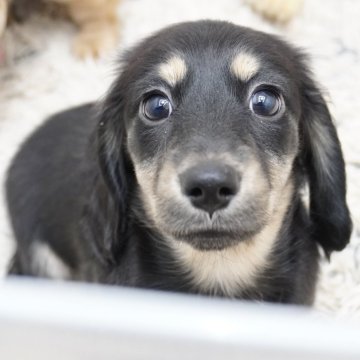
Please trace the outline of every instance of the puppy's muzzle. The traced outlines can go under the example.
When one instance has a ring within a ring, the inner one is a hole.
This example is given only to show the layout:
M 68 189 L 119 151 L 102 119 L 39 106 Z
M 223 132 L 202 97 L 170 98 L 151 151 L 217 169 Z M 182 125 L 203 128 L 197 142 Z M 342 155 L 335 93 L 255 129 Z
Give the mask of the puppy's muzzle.
M 226 208 L 237 193 L 239 189 L 240 177 L 232 167 L 223 164 L 211 162 L 207 162 L 205 163 L 201 163 L 187 170 L 180 175 L 180 182 L 183 194 L 188 198 L 194 207 L 206 211 L 212 217 L 213 213 L 220 209 Z

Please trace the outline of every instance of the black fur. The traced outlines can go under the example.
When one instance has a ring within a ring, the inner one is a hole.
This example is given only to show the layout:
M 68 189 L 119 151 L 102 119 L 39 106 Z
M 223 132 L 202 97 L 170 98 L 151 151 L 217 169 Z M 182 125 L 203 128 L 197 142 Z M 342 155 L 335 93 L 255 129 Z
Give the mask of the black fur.
M 306 65 L 306 61 L 301 53 L 278 38 L 223 22 L 202 21 L 172 26 L 147 39 L 127 53 L 123 61 L 123 70 L 101 105 L 88 104 L 56 115 L 50 119 L 26 141 L 10 168 L 7 183 L 7 196 L 13 227 L 18 244 L 10 272 L 17 274 L 42 275 L 33 268 L 32 247 L 35 242 L 46 242 L 71 270 L 71 278 L 82 280 L 186 292 L 212 294 L 193 284 L 188 270 L 181 267 L 167 239 L 166 231 L 149 217 L 144 198 L 139 194 L 139 185 L 134 162 L 150 162 L 157 170 L 167 156 L 176 167 L 187 157 L 212 152 L 233 154 L 244 144 L 244 151 L 235 157 L 241 164 L 250 153 L 257 158 L 266 176 L 270 176 L 271 159 L 286 159 L 292 151 L 296 153 L 291 172 L 294 191 L 267 266 L 259 271 L 252 284 L 242 288 L 234 297 L 287 303 L 310 304 L 313 298 L 318 266 L 318 242 L 328 255 L 334 250 L 342 250 L 348 243 L 351 231 L 351 222 L 345 199 L 345 171 L 340 145 L 328 109 Z M 168 90 L 177 106 L 169 122 L 156 126 L 145 124 L 138 112 L 141 100 L 150 87 L 164 88 L 168 86 L 157 75 L 156 68 L 172 54 L 180 54 L 190 68 L 185 77 L 174 89 Z M 282 89 L 286 110 L 274 119 L 257 119 L 248 109 L 248 89 L 259 83 L 275 84 Z M 262 64 L 257 77 L 246 85 L 232 76 L 229 70 L 229 62 L 235 53 L 244 49 L 251 52 Z M 237 241 L 259 232 L 264 224 L 262 210 L 250 202 L 248 214 L 234 226 Z M 181 207 L 164 202 L 171 227 L 184 215 Z M 310 189 L 310 208 L 306 210 L 300 194 L 307 181 Z M 221 239 L 217 238 L 212 246 L 221 247 Z M 196 239 L 187 240 L 197 248 Z M 129 140 L 130 128 L 133 135 Z

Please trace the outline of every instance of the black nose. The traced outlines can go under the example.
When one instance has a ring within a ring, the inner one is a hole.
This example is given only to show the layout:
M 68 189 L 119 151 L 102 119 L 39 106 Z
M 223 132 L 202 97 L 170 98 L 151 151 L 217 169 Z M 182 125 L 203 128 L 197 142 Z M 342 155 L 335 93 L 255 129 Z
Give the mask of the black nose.
M 189 198 L 194 207 L 201 209 L 207 212 L 212 216 L 215 211 L 226 207 L 238 191 L 239 185 L 239 178 L 236 172 L 230 166 L 214 163 L 203 163 L 189 169 L 184 172 L 180 177 L 180 181 L 183 193 Z

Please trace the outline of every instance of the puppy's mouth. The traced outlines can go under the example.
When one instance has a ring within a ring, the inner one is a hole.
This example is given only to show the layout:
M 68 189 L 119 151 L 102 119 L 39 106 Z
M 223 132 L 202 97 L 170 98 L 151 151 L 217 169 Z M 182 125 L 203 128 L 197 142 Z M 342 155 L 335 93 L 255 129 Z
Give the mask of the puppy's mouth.
M 234 246 L 241 242 L 246 240 L 254 234 L 252 233 L 240 231 L 236 232 L 224 230 L 196 230 L 192 232 L 188 231 L 185 233 L 179 233 L 172 236 L 176 241 L 183 242 L 187 243 L 193 247 L 198 250 L 204 251 L 221 250 Z
M 250 206 L 250 204 L 245 211 L 234 213 L 227 215 L 221 212 L 215 215 L 212 220 L 203 212 L 197 212 L 190 216 L 188 212 L 184 211 L 179 207 L 172 211 L 164 212 L 161 218 L 162 222 L 158 224 L 157 228 L 162 230 L 163 235 L 170 237 L 173 241 L 181 243 L 182 242 L 187 244 L 198 250 L 208 251 L 213 250 L 222 250 L 239 244 L 252 238 L 266 225 L 268 217 L 266 212 L 257 206 Z

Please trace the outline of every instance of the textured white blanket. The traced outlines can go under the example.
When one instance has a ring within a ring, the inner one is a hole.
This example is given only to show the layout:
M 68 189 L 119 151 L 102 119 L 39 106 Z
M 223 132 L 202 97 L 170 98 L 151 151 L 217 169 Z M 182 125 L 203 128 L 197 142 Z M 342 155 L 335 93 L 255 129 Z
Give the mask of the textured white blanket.
M 358 17 L 360 13 L 360 2 L 356 0 L 307 0 L 303 12 L 287 27 L 276 27 L 261 19 L 239 0 L 124 0 L 119 12 L 124 24 L 120 50 L 167 24 L 181 21 L 207 18 L 227 20 L 261 30 L 282 35 L 294 43 L 306 49 L 311 56 L 314 73 L 327 92 L 333 114 L 336 121 L 347 164 L 348 188 L 348 198 L 355 226 L 351 243 L 343 252 L 333 255 L 330 264 L 323 261 L 315 307 L 325 312 L 343 316 L 360 317 L 360 142 L 357 137 L 360 133 L 360 103 L 358 94 L 360 81 L 360 23 Z M 115 54 L 98 62 L 91 61 L 81 62 L 73 58 L 69 50 L 71 38 L 75 31 L 71 24 L 42 18 L 33 18 L 24 25 L 11 29 L 6 35 L 17 44 L 17 55 L 20 43 L 24 45 L 17 60 L 5 68 L 0 68 L 0 183 L 4 181 L 6 169 L 12 156 L 25 137 L 50 114 L 58 110 L 84 102 L 101 98 L 113 78 Z M 3 189 L 0 195 L 0 275 L 5 274 L 5 269 L 13 248 L 13 240 L 6 213 Z

